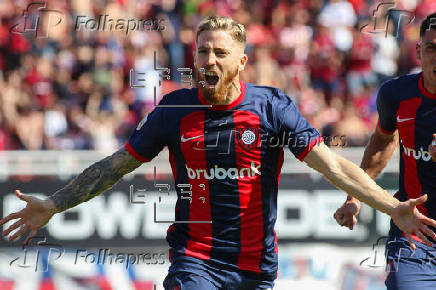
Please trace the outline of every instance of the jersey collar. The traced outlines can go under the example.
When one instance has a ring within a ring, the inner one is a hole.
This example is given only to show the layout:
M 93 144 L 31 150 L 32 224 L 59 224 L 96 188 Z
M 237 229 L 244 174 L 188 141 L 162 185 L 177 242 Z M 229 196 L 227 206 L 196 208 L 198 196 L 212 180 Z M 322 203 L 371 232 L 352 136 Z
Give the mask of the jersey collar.
M 423 82 L 423 77 L 422 72 L 419 78 L 419 87 L 422 94 L 432 99 L 436 99 L 436 94 L 434 94 L 430 92 L 424 87 Z
M 213 105 L 208 109 L 215 110 L 228 110 L 233 108 L 241 103 L 244 98 L 246 87 L 245 82 L 244 82 L 240 80 L 240 84 L 241 92 L 239 96 L 232 102 L 228 104 L 224 105 Z M 199 88 L 197 88 L 199 101 L 204 105 L 211 105 L 205 100 L 204 100 L 202 96 Z

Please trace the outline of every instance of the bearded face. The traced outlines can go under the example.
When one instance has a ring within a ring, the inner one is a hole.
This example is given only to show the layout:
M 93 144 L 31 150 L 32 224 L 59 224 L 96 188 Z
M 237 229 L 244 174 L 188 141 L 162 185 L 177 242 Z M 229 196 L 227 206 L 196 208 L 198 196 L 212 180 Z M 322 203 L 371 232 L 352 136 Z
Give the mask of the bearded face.
M 239 74 L 238 68 L 233 68 L 233 71 L 220 72 L 216 70 L 209 70 L 205 69 L 200 71 L 196 67 L 196 75 L 198 82 L 198 86 L 204 99 L 213 104 L 226 104 L 228 94 L 232 87 L 237 83 L 236 79 Z
M 247 58 L 243 53 L 243 48 L 241 44 L 236 42 L 226 31 L 219 30 L 217 31 L 204 31 L 200 33 L 197 43 L 197 48 L 194 60 L 195 72 L 197 79 L 198 87 L 204 99 L 211 104 L 227 104 L 231 98 L 231 91 L 238 87 L 239 81 L 239 72 L 245 64 Z

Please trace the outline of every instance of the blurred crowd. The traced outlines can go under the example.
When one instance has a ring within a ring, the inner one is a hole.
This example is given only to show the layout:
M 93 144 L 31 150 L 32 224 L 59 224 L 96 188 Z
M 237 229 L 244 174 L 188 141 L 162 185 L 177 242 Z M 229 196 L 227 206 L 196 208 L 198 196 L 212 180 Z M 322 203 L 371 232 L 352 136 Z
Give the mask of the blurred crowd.
M 11 34 L 10 30 L 16 23 L 24 27 L 24 15 L 31 24 L 44 10 L 22 14 L 31 1 L 21 0 L 2 0 L 0 4 L 0 150 L 89 150 L 113 151 L 123 145 L 138 121 L 154 107 L 154 86 L 158 97 L 173 90 L 190 86 L 177 68 L 193 68 L 193 55 L 196 26 L 203 17 L 213 14 L 229 15 L 246 26 L 248 42 L 246 50 L 249 60 L 242 77 L 245 82 L 278 87 L 294 99 L 305 117 L 325 135 L 345 135 L 348 146 L 364 146 L 376 125 L 377 117 L 375 101 L 378 87 L 383 81 L 398 75 L 417 71 L 420 67 L 415 54 L 415 45 L 419 39 L 419 26 L 422 19 L 436 8 L 436 0 L 396 0 L 394 5 L 377 5 L 382 1 L 356 0 L 249 1 L 239 0 L 156 0 L 148 1 L 120 0 L 116 1 L 96 0 L 46 1 L 46 9 L 60 10 L 64 17 L 62 23 L 41 34 L 48 33 L 48 37 L 39 37 L 32 31 Z M 123 30 L 76 29 L 77 16 L 99 19 L 100 14 L 115 19 L 160 19 L 164 29 L 153 28 L 127 32 Z M 169 78 L 160 78 L 155 66 L 154 54 L 156 50 L 156 65 L 170 69 Z M 49 18 L 39 23 L 44 28 Z

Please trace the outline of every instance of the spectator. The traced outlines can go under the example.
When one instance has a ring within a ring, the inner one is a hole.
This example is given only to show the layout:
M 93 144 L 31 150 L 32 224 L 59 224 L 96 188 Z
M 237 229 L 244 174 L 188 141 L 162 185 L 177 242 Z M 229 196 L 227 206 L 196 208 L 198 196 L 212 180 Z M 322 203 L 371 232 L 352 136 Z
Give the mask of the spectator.
M 419 36 L 418 25 L 421 18 L 434 9 L 435 1 L 398 1 L 398 7 L 415 13 L 416 19 L 412 23 L 400 26 L 403 37 L 396 38 L 391 30 L 386 33 L 372 33 L 368 30 L 360 31 L 361 26 L 372 27 L 372 13 L 380 1 L 360 0 L 246 1 L 101 1 L 47 1 L 47 8 L 61 11 L 64 17 L 62 23 L 49 32 L 49 38 L 35 38 L 32 32 L 10 33 L 9 28 L 16 24 L 24 30 L 23 13 L 29 2 L 4 0 L 0 6 L 0 150 L 28 149 L 91 149 L 112 151 L 124 143 L 132 127 L 154 107 L 154 86 L 158 102 L 162 95 L 181 87 L 189 87 L 187 83 L 181 83 L 181 75 L 177 68 L 193 68 L 192 50 L 195 44 L 194 28 L 206 14 L 220 13 L 232 16 L 246 26 L 248 38 L 247 49 L 249 61 L 242 75 L 244 81 L 279 87 L 292 96 L 308 119 L 320 130 L 334 134 L 348 135 L 349 145 L 363 145 L 369 132 L 375 127 L 374 96 L 378 83 L 397 74 L 408 73 L 417 66 L 414 43 Z M 98 20 L 100 16 L 108 14 L 113 19 L 161 19 L 162 30 L 122 31 L 107 31 L 83 29 L 78 31 L 74 28 L 77 15 Z M 154 69 L 154 55 L 157 51 L 157 66 L 170 68 L 170 79 L 161 79 Z M 146 86 L 132 88 L 130 81 Z M 132 79 L 129 72 L 132 68 L 134 72 Z

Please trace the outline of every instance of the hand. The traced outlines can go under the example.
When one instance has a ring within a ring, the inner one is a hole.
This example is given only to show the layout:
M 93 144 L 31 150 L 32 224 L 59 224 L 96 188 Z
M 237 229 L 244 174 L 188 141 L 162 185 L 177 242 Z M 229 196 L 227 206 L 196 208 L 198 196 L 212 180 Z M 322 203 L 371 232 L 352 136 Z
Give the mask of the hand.
M 405 235 L 409 242 L 411 247 L 415 250 L 416 246 L 411 236 L 413 234 L 420 238 L 422 242 L 431 247 L 434 245 L 425 237 L 428 236 L 435 240 L 436 240 L 436 235 L 433 231 L 429 229 L 427 225 L 431 226 L 436 227 L 436 221 L 427 217 L 420 213 L 416 206 L 424 203 L 427 199 L 427 194 L 426 194 L 416 199 L 411 199 L 404 202 L 400 202 L 397 207 L 392 210 L 391 215 L 393 221 L 400 229 Z
M 342 226 L 347 226 L 351 231 L 356 223 L 357 225 L 357 215 L 359 214 L 360 210 L 360 201 L 352 197 L 348 198 L 340 208 L 338 208 L 333 216 L 338 224 Z
M 20 227 L 20 229 L 9 238 L 9 241 L 13 241 L 17 238 L 25 234 L 29 229 L 30 232 L 23 244 L 27 245 L 30 240 L 36 235 L 38 229 L 45 225 L 56 212 L 53 202 L 49 199 L 41 199 L 28 195 L 22 194 L 19 190 L 15 190 L 16 196 L 27 203 L 26 207 L 20 211 L 11 214 L 0 220 L 0 226 L 11 220 L 18 219 L 18 220 L 6 229 L 1 235 L 6 236 L 12 231 Z
M 429 152 L 432 157 L 433 161 L 436 162 L 436 134 L 433 134 L 433 138 L 434 138 L 431 144 L 428 149 Z

